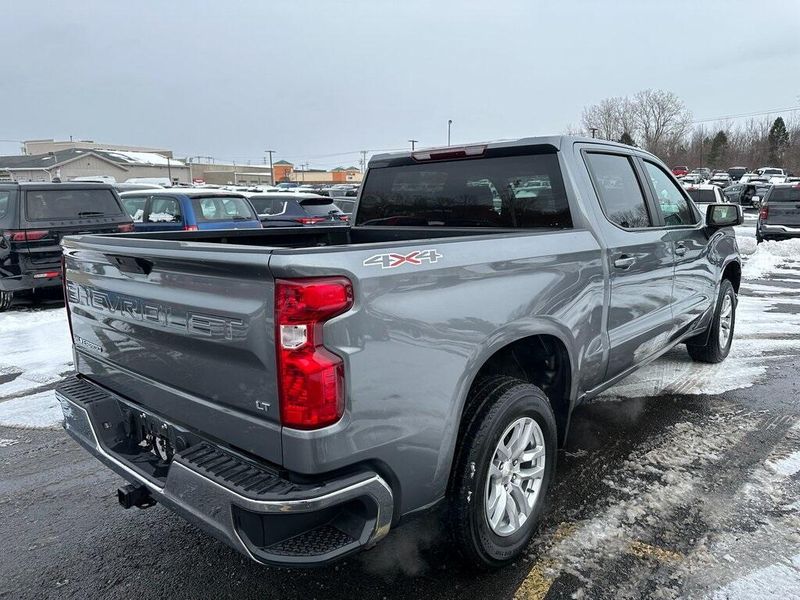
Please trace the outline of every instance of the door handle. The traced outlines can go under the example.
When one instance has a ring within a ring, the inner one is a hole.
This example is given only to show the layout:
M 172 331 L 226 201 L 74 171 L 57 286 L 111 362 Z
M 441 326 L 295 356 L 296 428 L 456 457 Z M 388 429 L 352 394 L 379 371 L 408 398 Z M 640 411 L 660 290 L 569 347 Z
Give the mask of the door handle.
M 622 255 L 622 256 L 614 260 L 614 267 L 620 269 L 627 269 L 631 267 L 636 262 L 636 258 L 632 256 Z
M 684 256 L 686 253 L 686 249 L 685 245 L 681 242 L 676 244 L 675 249 L 674 251 L 676 256 Z

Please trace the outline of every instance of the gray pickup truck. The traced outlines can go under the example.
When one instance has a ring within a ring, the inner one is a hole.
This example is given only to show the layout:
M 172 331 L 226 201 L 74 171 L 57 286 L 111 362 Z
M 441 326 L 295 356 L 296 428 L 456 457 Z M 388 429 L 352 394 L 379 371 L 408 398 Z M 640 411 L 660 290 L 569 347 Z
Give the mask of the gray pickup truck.
M 405 518 L 435 506 L 445 507 L 454 541 L 466 560 L 482 567 L 500 567 L 520 555 L 533 534 L 554 475 L 558 445 L 566 439 L 572 409 L 681 342 L 695 361 L 720 362 L 730 351 L 741 268 L 733 226 L 742 222 L 741 207 L 731 204 L 709 204 L 705 219 L 665 166 L 656 157 L 632 147 L 580 138 L 545 137 L 372 157 L 358 198 L 352 226 L 74 236 L 64 240 L 66 294 L 77 375 L 57 388 L 66 430 L 91 453 L 130 482 L 117 492 L 123 507 L 163 504 L 258 562 L 285 565 L 318 565 L 375 544 Z

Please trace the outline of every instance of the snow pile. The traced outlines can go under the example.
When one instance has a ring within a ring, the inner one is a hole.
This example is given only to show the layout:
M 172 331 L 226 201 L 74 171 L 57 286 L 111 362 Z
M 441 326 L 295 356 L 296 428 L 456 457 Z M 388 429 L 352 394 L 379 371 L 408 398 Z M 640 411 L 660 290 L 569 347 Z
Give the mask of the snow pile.
M 800 239 L 791 239 L 783 241 L 767 241 L 759 244 L 753 253 L 749 255 L 743 267 L 742 277 L 747 280 L 760 279 L 770 274 L 781 266 L 794 265 L 800 266 Z M 742 245 L 742 237 L 739 241 L 741 251 Z
M 737 241 L 741 257 L 746 257 L 753 254 L 756 250 L 758 246 L 757 240 L 753 237 L 745 236 L 741 236 L 737 235 Z
M 59 402 L 56 400 L 54 391 L 50 390 L 39 393 L 0 402 L 0 426 L 26 428 L 56 428 L 61 424 L 63 417 Z
M 10 350 L 0 354 L 0 381 L 7 381 L 0 385 L 0 400 L 30 393 L 34 390 L 60 381 L 64 373 L 70 371 L 72 367 L 71 341 L 64 308 L 35 311 L 14 311 L 0 314 L 0 347 Z
M 0 426 L 31 428 L 47 428 L 57 426 L 61 421 L 61 411 L 52 389 L 72 367 L 71 341 L 64 308 L 43 310 L 21 310 L 0 314 L 0 348 L 10 349 L 0 355 Z

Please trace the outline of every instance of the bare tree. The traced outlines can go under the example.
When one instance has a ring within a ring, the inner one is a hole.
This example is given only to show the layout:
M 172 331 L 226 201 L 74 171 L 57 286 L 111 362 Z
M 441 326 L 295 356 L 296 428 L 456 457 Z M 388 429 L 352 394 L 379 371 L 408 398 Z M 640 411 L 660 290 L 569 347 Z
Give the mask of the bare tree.
M 691 113 L 680 99 L 672 92 L 648 89 L 637 93 L 633 99 L 637 124 L 642 140 L 642 144 L 645 149 L 657 155 L 668 154 L 685 138 L 691 127 Z

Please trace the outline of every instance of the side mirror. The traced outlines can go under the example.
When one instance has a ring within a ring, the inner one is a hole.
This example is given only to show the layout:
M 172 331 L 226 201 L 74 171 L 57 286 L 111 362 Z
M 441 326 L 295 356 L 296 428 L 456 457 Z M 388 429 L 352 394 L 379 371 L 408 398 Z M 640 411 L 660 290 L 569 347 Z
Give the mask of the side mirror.
M 711 204 L 707 207 L 706 216 L 706 226 L 713 229 L 718 229 L 724 227 L 730 227 L 743 224 L 744 220 L 742 209 L 740 205 L 734 204 Z

